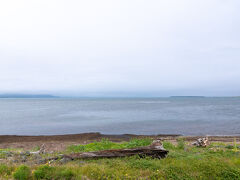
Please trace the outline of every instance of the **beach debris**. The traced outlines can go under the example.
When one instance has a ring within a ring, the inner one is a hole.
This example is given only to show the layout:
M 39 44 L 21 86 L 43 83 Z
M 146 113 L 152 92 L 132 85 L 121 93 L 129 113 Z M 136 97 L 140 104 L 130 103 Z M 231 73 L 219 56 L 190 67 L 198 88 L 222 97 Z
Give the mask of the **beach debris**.
M 206 147 L 210 144 L 209 143 L 208 137 L 206 137 L 202 138 L 196 139 L 198 140 L 191 144 L 198 147 Z
M 18 159 L 14 157 L 11 157 L 7 159 L 9 162 L 15 163 L 19 163 L 19 159 Z
M 160 140 L 155 140 L 150 146 L 142 147 L 131 149 L 119 149 L 107 150 L 91 152 L 76 153 L 68 155 L 64 155 L 63 159 L 64 158 L 71 159 L 71 160 L 80 159 L 89 159 L 108 158 L 127 157 L 131 156 L 138 155 L 141 157 L 149 156 L 153 158 L 157 158 L 159 159 L 167 157 L 168 151 L 164 149 Z
M 39 150 L 34 152 L 30 152 L 30 154 L 36 155 L 37 154 L 44 154 L 45 152 L 45 144 L 42 144 Z
M 163 145 L 161 141 L 163 140 L 159 139 L 156 139 L 158 140 L 154 140 L 150 146 L 151 148 L 160 149 L 164 150 L 164 149 Z
M 7 158 L 8 157 L 11 157 L 15 154 L 13 152 L 9 151 L 4 151 L 4 152 Z

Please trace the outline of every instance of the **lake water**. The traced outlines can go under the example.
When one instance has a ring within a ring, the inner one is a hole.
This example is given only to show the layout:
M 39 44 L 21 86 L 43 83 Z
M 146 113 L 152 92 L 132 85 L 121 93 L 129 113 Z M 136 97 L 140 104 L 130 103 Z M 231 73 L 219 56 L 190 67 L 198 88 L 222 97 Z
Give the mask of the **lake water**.
M 139 134 L 172 134 L 195 135 L 240 135 L 240 98 L 127 98 L 122 99 L 118 98 L 113 99 L 105 98 L 91 98 L 87 99 L 75 98 L 58 98 L 54 99 L 0 99 L 0 135 L 12 135 L 43 135 L 68 134 L 90 132 L 99 132 L 107 134 L 122 134 L 126 133 Z

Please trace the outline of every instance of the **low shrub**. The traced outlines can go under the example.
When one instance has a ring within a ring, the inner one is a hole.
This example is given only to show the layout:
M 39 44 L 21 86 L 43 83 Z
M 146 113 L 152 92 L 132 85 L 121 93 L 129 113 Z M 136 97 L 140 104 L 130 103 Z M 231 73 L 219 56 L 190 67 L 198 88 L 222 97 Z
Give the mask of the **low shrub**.
M 183 139 L 182 138 L 178 138 L 177 141 L 177 148 L 183 150 L 185 147 L 185 143 Z
M 22 166 L 19 166 L 13 174 L 14 179 L 19 180 L 29 180 L 31 177 L 31 171 L 29 167 L 24 165 L 20 165 Z
M 56 177 L 55 175 L 56 178 L 55 179 L 71 180 L 73 179 L 75 175 L 74 174 L 72 170 L 68 169 L 58 169 L 60 170 L 56 169 Z
M 39 166 L 34 172 L 34 177 L 37 179 L 41 179 L 50 180 L 54 178 L 54 174 L 55 168 L 47 165 L 41 165 L 43 166 Z
M 225 148 L 230 149 L 234 149 L 234 146 L 232 145 L 228 145 L 226 146 L 225 147 Z
M 7 176 L 11 175 L 11 174 L 14 169 L 13 167 L 10 167 L 4 164 L 0 164 L 0 176 Z
M 163 143 L 163 147 L 168 150 L 175 149 L 176 148 L 171 142 L 165 141 Z
M 70 180 L 74 179 L 75 174 L 74 174 L 72 170 L 67 168 L 68 167 L 61 167 L 55 166 L 57 167 L 53 167 L 46 165 L 41 165 L 43 166 L 39 166 L 34 172 L 34 178 L 38 180 L 39 179 L 50 180 L 54 179 L 59 180 L 57 179 L 64 180 Z

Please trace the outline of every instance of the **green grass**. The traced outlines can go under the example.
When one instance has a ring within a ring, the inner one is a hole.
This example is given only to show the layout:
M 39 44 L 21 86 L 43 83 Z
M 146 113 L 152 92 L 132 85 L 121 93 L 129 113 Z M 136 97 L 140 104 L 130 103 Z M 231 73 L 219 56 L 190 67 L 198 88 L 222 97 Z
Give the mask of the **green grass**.
M 13 152 L 17 153 L 21 151 L 21 149 L 16 149 L 8 148 L 6 149 L 0 149 L 0 160 L 2 158 L 6 158 L 8 153 Z
M 31 179 L 31 171 L 29 167 L 24 165 L 20 165 L 22 166 L 19 166 L 13 174 L 14 179 L 19 180 L 27 180 Z
M 14 171 L 14 167 L 8 166 L 4 164 L 0 164 L 0 177 L 7 179 L 10 175 L 11 177 L 12 172 Z
M 147 146 L 151 144 L 152 140 L 147 138 L 145 139 L 133 139 L 128 142 L 119 143 L 115 143 L 110 141 L 106 139 L 103 139 L 99 142 L 94 142 L 89 144 L 83 145 L 72 145 L 68 147 L 66 151 L 69 152 L 73 153 L 84 152 L 97 151 L 111 149 L 115 149 L 132 148 L 144 146 Z
M 193 147 L 189 145 L 181 139 L 174 145 L 167 141 L 163 143 L 164 147 L 169 151 L 167 158 L 163 159 L 141 158 L 137 156 L 123 158 L 109 159 L 87 160 L 84 161 L 80 160 L 72 161 L 65 164 L 60 164 L 58 161 L 51 165 L 31 166 L 33 167 L 23 166 L 17 167 L 13 165 L 0 165 L 0 179 L 16 179 L 22 175 L 23 176 L 33 180 L 40 179 L 59 180 L 104 179 L 127 179 L 132 180 L 139 179 L 188 180 L 207 180 L 211 179 L 234 180 L 240 179 L 240 152 L 235 149 L 237 142 L 234 143 L 233 148 L 229 148 L 227 144 L 212 143 L 208 148 L 201 148 Z M 96 142 L 85 145 L 76 145 L 68 147 L 66 151 L 69 152 L 73 152 L 94 151 L 108 149 L 130 148 L 148 145 L 151 143 L 151 139 L 134 139 L 129 142 L 115 143 L 105 139 L 99 142 Z
M 36 146 L 32 148 L 31 151 L 39 151 L 40 150 L 40 146 Z
M 177 141 L 177 147 L 178 149 L 182 149 L 182 151 L 185 147 L 185 143 L 183 139 L 182 138 L 178 138 Z
M 47 180 L 58 179 L 70 180 L 76 177 L 77 174 L 74 174 L 72 170 L 68 168 L 60 167 L 52 167 L 47 165 L 44 165 L 40 166 L 33 172 L 34 176 L 34 178 L 38 180 L 45 179 Z

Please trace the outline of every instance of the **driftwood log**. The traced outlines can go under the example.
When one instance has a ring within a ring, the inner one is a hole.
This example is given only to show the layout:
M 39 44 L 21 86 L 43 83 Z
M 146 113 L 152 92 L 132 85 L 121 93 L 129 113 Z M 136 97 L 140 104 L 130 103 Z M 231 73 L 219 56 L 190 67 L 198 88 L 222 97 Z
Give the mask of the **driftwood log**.
M 76 153 L 68 155 L 64 155 L 64 158 L 73 160 L 78 159 L 89 159 L 108 158 L 127 157 L 135 155 L 139 155 L 141 157 L 149 156 L 153 158 L 159 158 L 157 159 L 165 158 L 168 153 L 168 151 L 164 149 L 160 141 L 161 140 L 155 140 L 152 145 L 144 147 L 142 147 L 131 149 L 119 149 L 107 150 L 91 152 Z

